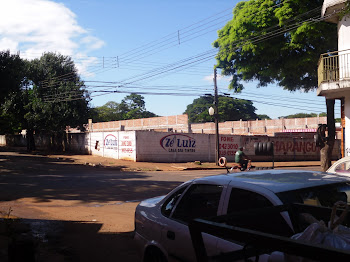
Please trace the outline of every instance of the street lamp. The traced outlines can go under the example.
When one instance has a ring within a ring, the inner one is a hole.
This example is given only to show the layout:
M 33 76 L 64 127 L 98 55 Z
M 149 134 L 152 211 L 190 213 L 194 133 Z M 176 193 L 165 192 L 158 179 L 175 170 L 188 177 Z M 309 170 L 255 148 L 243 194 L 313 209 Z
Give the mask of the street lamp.
M 216 141 L 215 156 L 215 161 L 216 165 L 219 165 L 219 160 L 220 156 L 219 151 L 219 134 L 218 121 L 218 117 L 217 106 L 215 103 L 215 109 L 212 107 L 209 108 L 209 115 L 214 116 L 215 122 Z

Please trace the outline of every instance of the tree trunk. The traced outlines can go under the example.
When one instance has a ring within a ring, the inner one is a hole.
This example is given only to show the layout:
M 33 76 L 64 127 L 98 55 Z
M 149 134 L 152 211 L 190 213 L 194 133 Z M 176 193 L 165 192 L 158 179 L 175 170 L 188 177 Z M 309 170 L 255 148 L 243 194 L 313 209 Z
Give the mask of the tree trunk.
M 36 150 L 35 142 L 34 137 L 34 131 L 31 129 L 27 129 L 26 137 L 27 143 L 27 151 L 32 152 L 30 151 Z
M 335 100 L 331 99 L 326 99 L 327 113 L 327 118 L 328 136 L 324 144 L 325 145 L 321 147 L 320 152 L 321 167 L 323 171 L 327 171 L 328 169 L 331 165 L 331 160 L 333 148 L 334 147 L 336 130 L 335 129 L 334 108 Z

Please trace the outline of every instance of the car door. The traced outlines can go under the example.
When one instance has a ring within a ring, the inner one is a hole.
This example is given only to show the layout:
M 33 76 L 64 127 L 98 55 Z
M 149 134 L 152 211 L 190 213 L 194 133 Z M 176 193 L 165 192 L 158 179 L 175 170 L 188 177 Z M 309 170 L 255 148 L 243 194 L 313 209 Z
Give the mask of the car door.
M 224 213 L 230 214 L 231 213 L 241 212 L 268 207 L 281 204 L 280 200 L 270 192 L 256 192 L 246 188 L 231 187 L 231 188 L 227 190 L 227 199 L 225 200 Z M 257 214 L 247 216 L 237 216 L 231 224 L 234 226 L 275 234 L 291 235 L 293 232 L 290 226 L 286 221 L 283 215 L 279 213 L 267 214 Z M 220 239 L 217 244 L 218 252 L 224 253 L 242 249 L 245 243 L 236 240 L 234 241 L 228 241 Z M 261 256 L 259 261 L 266 261 L 269 257 L 266 255 Z
M 196 261 L 194 248 L 193 247 L 188 227 L 188 224 L 191 219 L 209 217 L 218 215 L 222 203 L 220 201 L 222 198 L 224 190 L 224 186 L 212 184 L 192 184 L 185 192 L 172 211 L 162 229 L 162 241 L 168 253 L 169 261 Z M 213 254 L 216 250 L 217 238 L 206 234 L 203 237 L 208 254 Z M 167 202 L 165 202 L 162 209 L 167 210 Z M 174 201 L 170 200 L 169 203 Z

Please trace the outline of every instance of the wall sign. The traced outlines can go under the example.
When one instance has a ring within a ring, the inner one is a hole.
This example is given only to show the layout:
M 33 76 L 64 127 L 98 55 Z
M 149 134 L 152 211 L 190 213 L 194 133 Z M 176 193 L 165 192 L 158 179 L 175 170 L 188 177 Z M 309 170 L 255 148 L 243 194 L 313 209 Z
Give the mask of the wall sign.
M 181 134 L 173 134 L 165 136 L 160 140 L 160 144 L 163 149 L 169 152 L 179 152 L 188 153 L 195 152 L 196 144 L 196 140 L 192 137 L 187 135 Z
M 117 138 L 113 135 L 112 134 L 108 134 L 105 138 L 104 141 L 104 145 L 105 149 L 118 150 L 118 142 Z

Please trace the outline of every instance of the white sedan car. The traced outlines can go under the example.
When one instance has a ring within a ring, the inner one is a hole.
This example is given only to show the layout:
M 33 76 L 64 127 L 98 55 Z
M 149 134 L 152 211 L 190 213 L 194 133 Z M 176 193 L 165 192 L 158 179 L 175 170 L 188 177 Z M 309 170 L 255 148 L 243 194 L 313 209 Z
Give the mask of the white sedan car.
M 342 158 L 334 163 L 327 171 L 327 172 L 331 173 L 335 173 L 341 175 L 350 176 L 350 156 L 349 156 Z
M 192 219 L 209 217 L 256 208 L 268 207 L 292 203 L 301 203 L 311 205 L 318 205 L 331 207 L 336 201 L 340 200 L 350 202 L 350 178 L 319 172 L 295 170 L 264 170 L 262 171 L 244 172 L 204 177 L 186 182 L 171 191 L 168 195 L 154 198 L 143 201 L 137 206 L 135 214 L 135 237 L 143 262 L 158 261 L 164 262 L 171 261 L 196 261 L 195 253 L 188 228 L 188 224 Z M 259 221 L 259 230 L 269 233 L 290 237 L 295 233 L 291 220 L 287 212 L 282 212 L 276 220 L 272 221 L 265 217 L 257 216 L 252 221 Z M 242 249 L 242 243 L 234 243 L 203 233 L 204 242 L 208 256 L 217 255 L 221 253 Z M 268 255 L 262 255 L 259 261 L 268 261 Z

